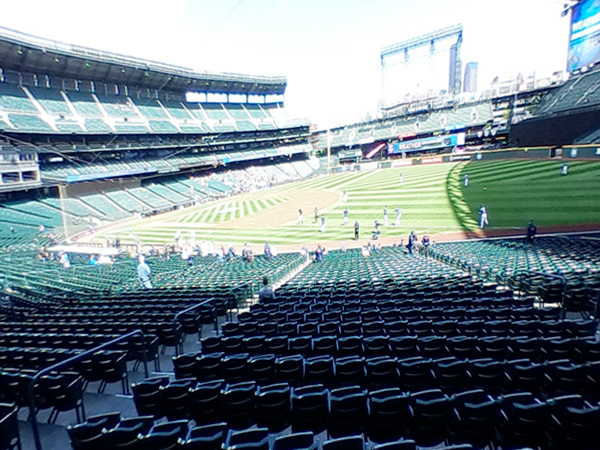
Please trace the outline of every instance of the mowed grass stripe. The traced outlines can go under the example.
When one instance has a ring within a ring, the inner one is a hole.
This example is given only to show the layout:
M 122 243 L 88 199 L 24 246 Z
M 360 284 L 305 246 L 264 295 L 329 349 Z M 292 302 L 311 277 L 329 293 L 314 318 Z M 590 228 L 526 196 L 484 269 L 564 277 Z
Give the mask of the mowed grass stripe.
M 265 210 L 267 207 L 266 201 L 260 199 L 255 201 L 255 205 L 257 212 L 259 212 Z
M 342 191 L 350 184 L 354 185 L 358 181 L 375 176 L 376 172 L 361 172 L 356 174 L 349 179 L 343 179 L 334 181 L 336 182 L 331 182 L 324 186 L 326 189 Z
M 569 172 L 567 177 L 563 177 L 560 173 L 560 167 L 558 166 L 552 168 L 552 170 L 548 170 L 538 176 L 529 177 L 529 179 L 534 180 L 541 180 L 546 179 L 549 181 L 555 181 L 558 179 L 570 177 L 583 177 L 585 178 L 590 175 L 598 179 L 599 176 L 592 167 L 581 162 L 569 164 Z
M 468 174 L 470 183 L 482 180 L 487 180 L 489 176 L 496 175 L 503 176 L 507 174 L 513 175 L 517 173 L 527 166 L 528 161 L 514 161 L 508 166 L 498 165 L 498 162 L 494 161 L 488 166 L 487 164 L 479 162 L 471 162 L 465 166 L 463 168 L 461 175 L 461 181 L 465 174 Z M 475 169 L 471 166 L 474 165 Z
M 214 221 L 214 217 L 216 213 L 216 211 L 218 207 L 217 205 L 215 205 L 207 207 L 206 212 L 204 216 L 204 222 L 207 223 L 211 223 Z
M 182 223 L 191 223 L 198 222 L 203 220 L 203 216 L 205 215 L 208 208 L 205 208 L 205 209 L 190 213 L 182 216 L 176 219 L 175 218 L 175 222 Z
M 339 174 L 335 174 L 300 182 L 295 188 L 302 189 L 320 189 L 329 188 L 331 185 L 336 183 L 336 180 L 343 179 L 347 179 L 349 175 L 356 176 L 356 173 L 341 173 Z
M 207 222 L 207 219 L 210 213 L 211 208 L 204 208 L 200 213 L 198 217 L 198 221 L 205 222 Z
M 472 161 L 463 166 L 463 175 L 467 172 L 470 176 L 477 176 L 483 173 L 498 173 L 507 172 L 513 170 L 517 167 L 531 162 L 528 160 L 496 160 L 494 161 Z
M 255 213 L 256 211 L 254 201 L 247 201 L 246 204 L 247 204 L 248 214 L 246 215 L 251 215 Z
M 549 167 L 541 167 L 537 165 L 526 164 L 526 161 L 524 164 L 517 166 L 512 166 L 511 169 L 482 172 L 476 178 L 469 176 L 471 182 L 483 182 L 487 183 L 499 181 L 500 182 L 504 181 L 508 182 L 512 182 L 516 174 L 522 179 L 542 174 L 544 175 L 550 172 Z
M 228 205 L 224 203 L 213 207 L 207 221 L 213 223 L 222 221 L 221 220 L 221 214 L 223 211 Z

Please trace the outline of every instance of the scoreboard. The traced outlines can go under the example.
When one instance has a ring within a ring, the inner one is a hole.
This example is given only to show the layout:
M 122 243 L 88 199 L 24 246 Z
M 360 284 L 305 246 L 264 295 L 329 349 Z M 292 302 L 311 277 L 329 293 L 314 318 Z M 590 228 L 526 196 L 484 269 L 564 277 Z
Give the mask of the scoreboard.
M 571 22 L 568 54 L 567 71 L 572 72 L 596 63 L 600 60 L 600 0 L 584 0 L 572 8 Z

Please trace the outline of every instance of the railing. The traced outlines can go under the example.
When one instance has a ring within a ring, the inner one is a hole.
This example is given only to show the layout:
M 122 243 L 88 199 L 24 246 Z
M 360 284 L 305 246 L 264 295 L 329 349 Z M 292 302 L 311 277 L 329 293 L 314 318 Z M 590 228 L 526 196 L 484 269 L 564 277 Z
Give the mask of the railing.
M 277 267 L 274 274 L 272 276 L 273 282 L 277 281 L 277 282 L 284 278 L 304 264 L 306 262 L 306 258 L 302 255 L 298 253 L 298 257 L 288 262 Z M 257 293 L 258 289 L 255 293 L 254 291 L 253 294 Z
M 563 318 L 566 313 L 565 306 L 565 296 L 567 288 L 567 281 L 565 277 L 555 274 L 541 272 L 537 271 L 529 270 L 522 270 L 512 277 L 513 280 L 518 281 L 519 285 L 519 290 L 523 293 L 522 287 L 523 281 L 523 277 L 529 274 L 538 275 L 543 277 L 548 278 L 554 279 L 560 281 L 562 286 L 560 298 L 560 304 L 563 309 Z
M 448 265 L 469 273 L 469 275 L 473 276 L 485 281 L 488 280 L 493 279 L 493 275 L 487 270 L 483 268 L 484 264 L 483 259 L 478 256 L 472 256 L 468 259 L 462 259 L 459 257 L 438 253 L 432 246 L 426 247 L 419 245 L 417 248 L 417 253 L 422 256 L 436 260 Z
M 231 311 L 235 307 L 236 311 L 238 308 L 238 300 L 240 297 L 246 299 L 252 296 L 254 292 L 254 287 L 253 282 L 249 281 L 235 286 L 229 290 L 226 301 L 227 301 L 226 306 L 228 316 L 228 320 L 232 321 L 233 317 Z M 175 314 L 173 321 L 173 330 L 175 338 L 178 332 L 178 325 L 181 324 L 181 317 L 191 312 L 195 311 L 212 302 L 219 300 L 215 297 L 211 297 L 187 308 Z M 215 313 L 212 318 L 214 331 L 218 334 L 219 333 L 217 313 Z M 180 346 L 177 342 L 175 345 L 175 355 L 179 356 L 181 350 Z
M 235 308 L 231 306 L 235 306 L 236 311 L 239 311 L 239 305 L 238 301 L 240 297 L 247 300 L 247 299 L 252 297 L 256 293 L 255 290 L 254 283 L 251 281 L 247 281 L 249 282 L 242 283 L 231 288 L 228 294 L 229 295 L 227 308 L 228 310 L 229 320 L 232 320 L 231 310 Z
M 197 304 L 191 306 L 175 314 L 173 321 L 173 329 L 175 338 L 177 339 L 178 327 L 180 323 L 180 318 L 184 315 L 191 312 L 199 309 L 203 306 L 207 304 L 216 300 L 216 298 L 212 297 Z M 218 333 L 218 321 L 216 313 L 213 316 L 213 324 L 215 332 Z M 175 356 L 179 356 L 180 352 L 180 346 L 178 342 L 175 342 Z
M 37 373 L 32 379 L 27 390 L 27 398 L 29 405 L 30 413 L 30 417 L 36 450 L 42 450 L 42 446 L 36 409 L 34 393 L 34 387 L 36 382 L 43 376 L 51 372 L 61 368 L 71 366 L 73 363 L 78 362 L 92 355 L 98 351 L 108 348 L 118 343 L 128 340 L 133 336 L 140 335 L 142 340 L 142 350 L 145 375 L 147 379 L 149 375 L 147 361 L 146 345 L 145 336 L 142 330 L 135 330 L 94 348 L 81 353 L 75 356 L 54 365 L 46 368 Z

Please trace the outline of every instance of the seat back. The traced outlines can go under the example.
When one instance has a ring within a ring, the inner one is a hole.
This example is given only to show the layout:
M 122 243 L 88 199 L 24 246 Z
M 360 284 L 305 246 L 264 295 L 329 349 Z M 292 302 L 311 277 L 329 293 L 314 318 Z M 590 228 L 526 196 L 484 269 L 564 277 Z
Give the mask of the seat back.
M 302 432 L 300 433 L 294 433 L 276 438 L 273 445 L 273 450 L 317 450 L 317 445 L 314 441 L 314 436 L 312 432 Z

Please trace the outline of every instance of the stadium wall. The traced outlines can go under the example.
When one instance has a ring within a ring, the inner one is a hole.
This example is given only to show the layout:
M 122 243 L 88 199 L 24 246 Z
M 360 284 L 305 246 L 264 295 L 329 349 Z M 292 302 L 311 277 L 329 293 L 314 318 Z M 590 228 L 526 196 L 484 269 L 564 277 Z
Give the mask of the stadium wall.
M 401 158 L 378 162 L 371 161 L 365 163 L 340 165 L 331 169 L 332 174 L 347 171 L 366 171 L 391 168 L 396 168 L 415 165 L 423 165 L 456 162 L 504 160 L 513 159 L 539 160 L 550 159 L 587 160 L 600 160 L 600 145 L 593 146 L 567 146 L 559 148 L 549 146 L 525 148 L 516 148 L 497 150 L 489 150 L 459 153 L 450 154 Z
M 541 146 L 562 146 L 572 144 L 576 138 L 592 131 L 597 128 L 600 121 L 600 109 L 583 112 L 573 112 L 552 117 L 533 118 L 513 125 L 510 130 L 509 145 L 513 147 L 519 147 L 530 146 L 534 147 Z

